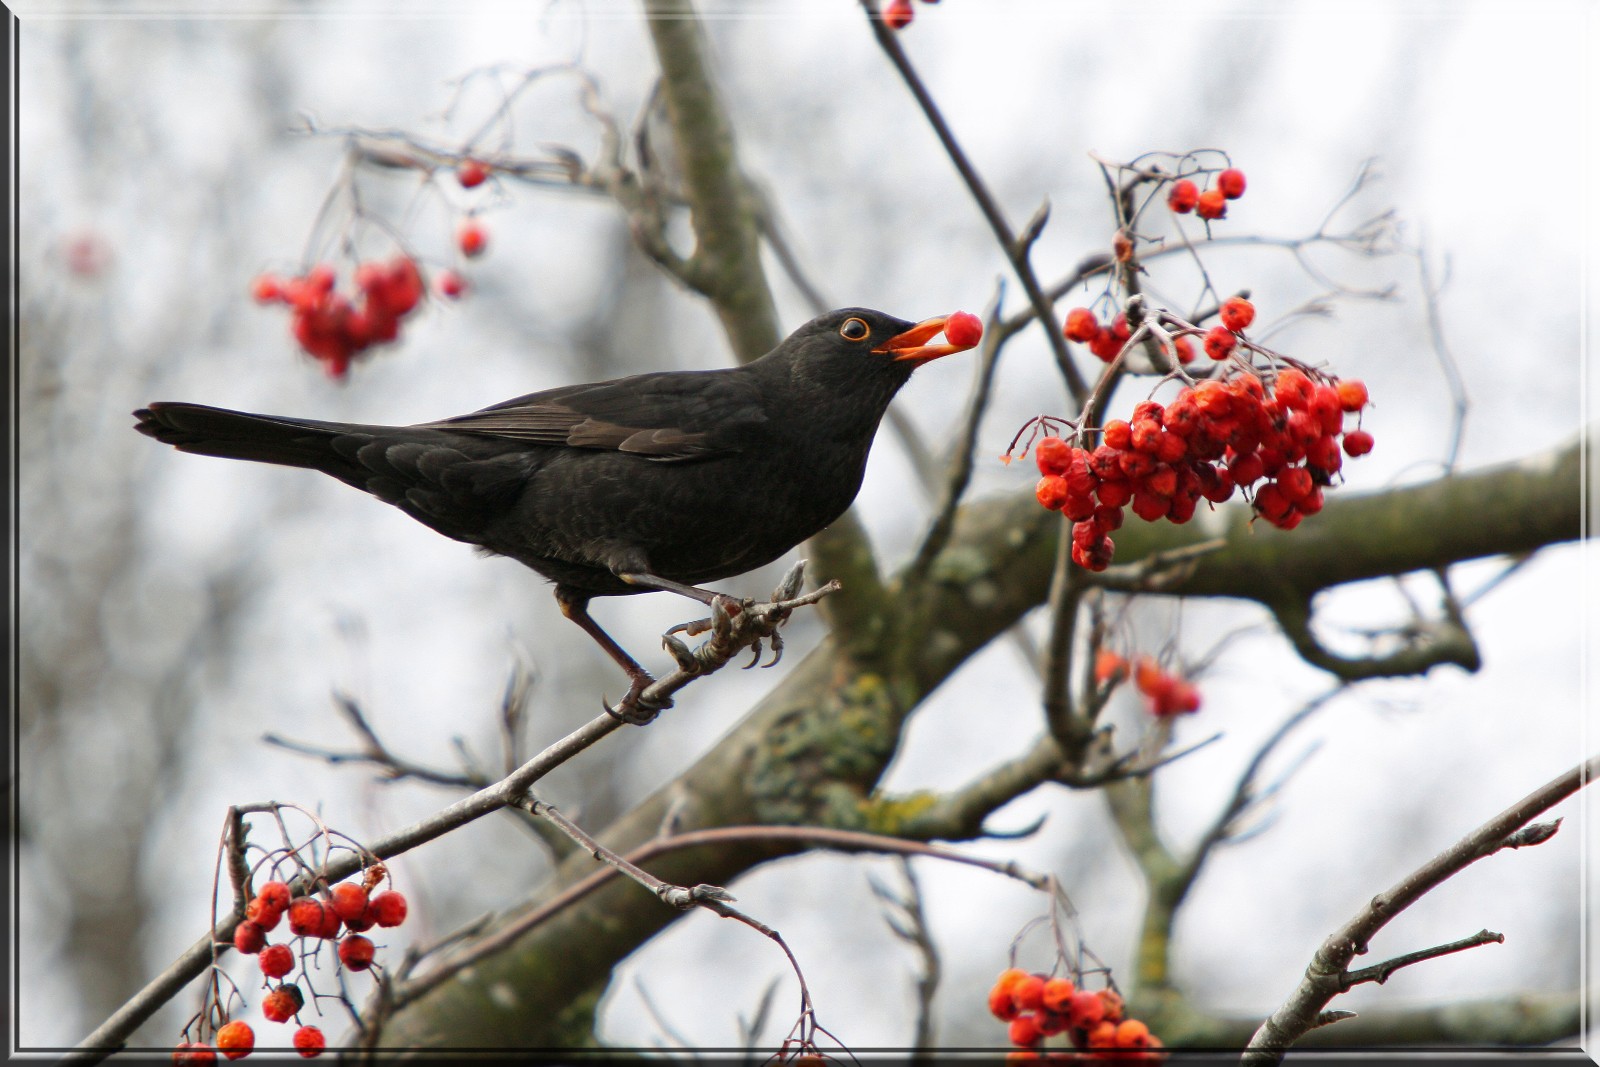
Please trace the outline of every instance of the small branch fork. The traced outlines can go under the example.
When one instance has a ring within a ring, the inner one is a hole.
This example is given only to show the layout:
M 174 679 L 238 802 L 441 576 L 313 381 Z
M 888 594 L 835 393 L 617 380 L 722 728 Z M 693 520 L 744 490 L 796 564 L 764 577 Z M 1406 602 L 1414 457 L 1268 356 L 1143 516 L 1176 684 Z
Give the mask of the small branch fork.
M 1504 936 L 1485 930 L 1456 942 L 1399 956 L 1380 964 L 1349 972 L 1349 961 L 1368 950 L 1369 941 L 1381 928 L 1428 892 L 1473 863 L 1506 848 L 1526 847 L 1550 839 L 1561 822 L 1531 823 L 1532 819 L 1585 786 L 1600 772 L 1600 756 L 1592 757 L 1538 789 L 1479 827 L 1383 893 L 1376 895 L 1362 911 L 1328 937 L 1316 952 L 1300 984 L 1284 1004 L 1260 1025 L 1248 1044 L 1241 1062 L 1249 1066 L 1278 1064 L 1292 1044 L 1310 1030 L 1325 1023 L 1351 1017 L 1355 1013 L 1323 1011 L 1333 997 L 1362 982 L 1383 982 L 1399 968 L 1488 943 L 1501 943 Z

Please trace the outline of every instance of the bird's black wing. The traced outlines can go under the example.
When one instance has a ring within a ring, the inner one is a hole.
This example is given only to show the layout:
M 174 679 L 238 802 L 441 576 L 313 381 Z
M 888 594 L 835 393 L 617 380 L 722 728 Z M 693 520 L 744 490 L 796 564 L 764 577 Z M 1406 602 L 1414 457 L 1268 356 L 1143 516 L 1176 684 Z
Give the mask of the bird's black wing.
M 702 459 L 743 450 L 759 436 L 767 418 L 757 383 L 737 369 L 729 370 L 649 373 L 593 384 L 561 387 L 516 398 L 469 414 L 422 425 L 426 428 L 462 432 L 558 446 L 632 453 L 662 461 Z

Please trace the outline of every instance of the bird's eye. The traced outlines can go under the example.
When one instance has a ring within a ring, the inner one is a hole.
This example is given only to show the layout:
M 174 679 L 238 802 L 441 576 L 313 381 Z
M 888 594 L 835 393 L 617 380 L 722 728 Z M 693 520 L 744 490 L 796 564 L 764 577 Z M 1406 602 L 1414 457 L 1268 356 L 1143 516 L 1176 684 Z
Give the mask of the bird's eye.
M 846 320 L 839 328 L 839 335 L 849 341 L 860 341 L 866 339 L 871 331 L 868 325 L 862 318 L 853 317 Z

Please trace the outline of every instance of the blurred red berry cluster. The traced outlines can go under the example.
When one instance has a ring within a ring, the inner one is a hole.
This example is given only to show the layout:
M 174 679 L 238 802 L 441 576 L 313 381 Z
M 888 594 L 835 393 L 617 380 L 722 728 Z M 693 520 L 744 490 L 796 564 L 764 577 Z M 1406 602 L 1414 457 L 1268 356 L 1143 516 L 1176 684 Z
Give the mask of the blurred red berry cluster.
M 1008 1040 L 1020 1050 L 1009 1054 L 1006 1062 L 1072 1061 L 1107 1059 L 1158 1062 L 1165 1057 L 1162 1044 L 1142 1021 L 1126 1016 L 1122 997 L 1110 987 L 1094 991 L 1081 988 L 1070 978 L 1028 973 L 1016 967 L 1002 972 L 988 994 L 990 1012 L 1008 1025 Z M 1078 1054 L 1041 1050 L 1046 1039 L 1064 1033 Z
M 421 272 L 412 258 L 400 254 L 386 263 L 370 261 L 359 264 L 353 277 L 358 292 L 353 298 L 337 291 L 337 273 L 327 264 L 318 264 L 302 276 L 284 279 L 271 274 L 262 274 L 253 283 L 252 294 L 259 303 L 283 302 L 292 309 L 291 331 L 304 350 L 323 365 L 329 376 L 340 380 L 347 375 L 352 359 L 373 345 L 390 342 L 398 338 L 401 320 L 416 308 L 425 294 Z

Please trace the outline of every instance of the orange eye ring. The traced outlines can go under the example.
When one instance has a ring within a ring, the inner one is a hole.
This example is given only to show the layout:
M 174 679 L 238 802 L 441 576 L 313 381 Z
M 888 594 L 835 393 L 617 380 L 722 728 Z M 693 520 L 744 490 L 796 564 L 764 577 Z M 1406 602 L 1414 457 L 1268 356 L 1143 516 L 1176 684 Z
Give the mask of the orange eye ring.
M 862 319 L 858 317 L 851 317 L 839 326 L 839 335 L 847 340 L 855 342 L 864 341 L 870 336 L 871 332 L 869 325 Z

